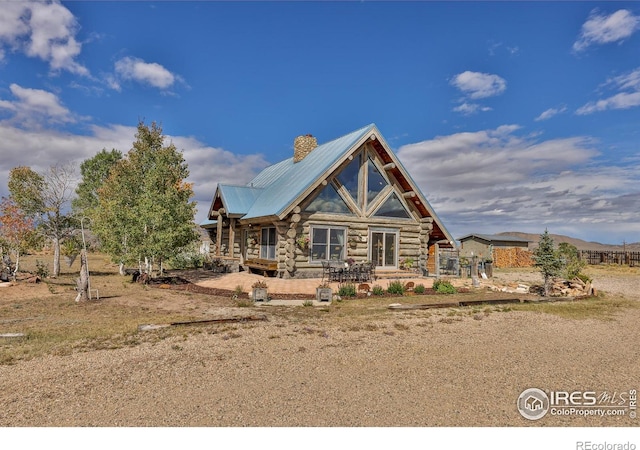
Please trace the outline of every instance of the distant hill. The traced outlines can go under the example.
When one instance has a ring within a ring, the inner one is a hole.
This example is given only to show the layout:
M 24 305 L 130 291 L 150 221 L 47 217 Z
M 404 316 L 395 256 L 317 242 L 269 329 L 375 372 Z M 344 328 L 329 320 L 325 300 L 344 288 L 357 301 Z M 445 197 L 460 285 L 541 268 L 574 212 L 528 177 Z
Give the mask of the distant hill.
M 575 246 L 579 250 L 613 251 L 640 251 L 640 242 L 632 243 L 628 243 L 625 245 L 615 245 L 603 244 L 596 242 L 588 242 L 583 240 L 562 235 L 550 234 L 556 245 L 566 242 Z M 536 248 L 540 235 L 538 234 L 534 234 L 518 232 L 503 232 L 497 234 L 500 235 L 512 236 L 530 240 L 529 248 Z

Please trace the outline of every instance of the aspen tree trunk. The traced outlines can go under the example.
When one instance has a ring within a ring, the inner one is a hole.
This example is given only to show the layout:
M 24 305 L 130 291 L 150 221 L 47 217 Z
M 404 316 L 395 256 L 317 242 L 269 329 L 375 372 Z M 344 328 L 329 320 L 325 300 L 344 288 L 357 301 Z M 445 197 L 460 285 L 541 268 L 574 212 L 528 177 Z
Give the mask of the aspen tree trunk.
M 89 300 L 88 293 L 89 285 L 87 265 L 87 259 L 86 254 L 83 249 L 80 254 L 80 276 L 76 281 L 78 294 L 75 300 L 77 302 L 84 302 Z

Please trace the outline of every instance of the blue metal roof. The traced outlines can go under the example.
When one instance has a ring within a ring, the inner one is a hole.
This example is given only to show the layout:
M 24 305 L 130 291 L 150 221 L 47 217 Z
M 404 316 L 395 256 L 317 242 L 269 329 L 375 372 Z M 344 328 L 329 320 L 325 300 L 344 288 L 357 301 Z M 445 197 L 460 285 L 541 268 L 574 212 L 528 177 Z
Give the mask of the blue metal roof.
M 246 214 L 264 189 L 248 186 L 236 186 L 219 184 L 218 189 L 222 201 L 225 206 L 227 214 L 236 215 L 242 215 Z
M 200 223 L 200 227 L 205 228 L 211 228 L 216 225 L 217 225 L 217 220 L 214 220 L 206 219 Z
M 322 182 L 322 176 L 333 166 L 349 153 L 349 152 L 361 139 L 377 129 L 373 123 L 367 126 L 334 140 L 317 147 L 303 159 L 296 163 L 290 158 L 267 168 L 253 180 L 254 186 L 265 186 L 263 191 L 243 218 L 254 218 L 274 215 L 278 216 L 315 182 Z
M 269 186 L 290 169 L 293 162 L 293 157 L 270 166 L 266 168 L 255 177 L 248 185 L 258 188 L 265 188 Z

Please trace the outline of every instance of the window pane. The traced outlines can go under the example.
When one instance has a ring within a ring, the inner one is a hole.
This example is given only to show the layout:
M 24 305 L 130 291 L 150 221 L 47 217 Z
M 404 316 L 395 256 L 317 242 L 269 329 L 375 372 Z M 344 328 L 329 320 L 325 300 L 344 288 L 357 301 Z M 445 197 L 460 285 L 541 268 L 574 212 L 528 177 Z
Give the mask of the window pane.
M 373 232 L 372 237 L 371 250 L 372 254 L 371 256 L 372 262 L 374 262 L 376 266 L 383 266 L 383 233 L 377 232 Z
M 311 247 L 311 261 L 319 261 L 328 259 L 327 253 L 328 233 L 328 228 L 312 228 Z
M 351 214 L 351 211 L 336 190 L 335 186 L 333 184 L 329 184 L 322 189 L 318 195 L 305 210 L 307 212 L 322 212 L 342 214 Z
M 315 261 L 328 260 L 326 251 L 327 250 L 327 246 L 326 244 L 323 244 L 319 245 L 312 245 L 312 251 L 311 260 Z
M 344 245 L 345 229 L 330 229 L 330 259 L 335 260 L 340 260 L 344 259 L 343 255 Z
M 389 197 L 381 206 L 375 213 L 374 216 L 390 217 L 403 218 L 411 218 L 411 217 L 397 196 L 396 193 L 392 193 Z
M 360 158 L 358 155 L 337 177 L 338 181 L 344 186 L 356 203 L 357 203 L 358 199 L 358 181 L 360 166 Z
M 326 228 L 313 228 L 312 239 L 312 244 L 325 244 L 329 241 L 327 241 L 328 229 Z
M 275 259 L 276 245 L 276 229 L 273 227 L 269 228 L 262 228 L 261 235 L 260 258 L 265 259 Z
M 368 184 L 367 201 L 370 203 L 388 184 L 384 177 L 380 173 L 373 161 L 369 158 L 367 162 L 368 166 Z
M 395 239 L 396 235 L 393 233 L 385 233 L 385 266 L 395 266 Z

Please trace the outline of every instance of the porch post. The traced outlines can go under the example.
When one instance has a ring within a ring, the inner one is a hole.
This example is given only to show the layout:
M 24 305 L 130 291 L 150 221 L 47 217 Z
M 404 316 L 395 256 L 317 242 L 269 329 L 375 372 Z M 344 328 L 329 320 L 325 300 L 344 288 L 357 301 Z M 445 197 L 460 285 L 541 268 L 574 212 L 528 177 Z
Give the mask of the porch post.
M 434 250 L 435 270 L 436 279 L 440 279 L 440 261 L 439 248 L 439 244 L 435 242 L 434 246 Z
M 222 227 L 224 208 L 222 208 L 218 210 L 217 226 L 216 245 L 216 256 L 219 257 L 221 256 L 222 234 Z
M 234 257 L 234 247 L 235 235 L 236 219 L 234 218 L 230 218 L 229 237 L 229 257 L 232 258 Z

